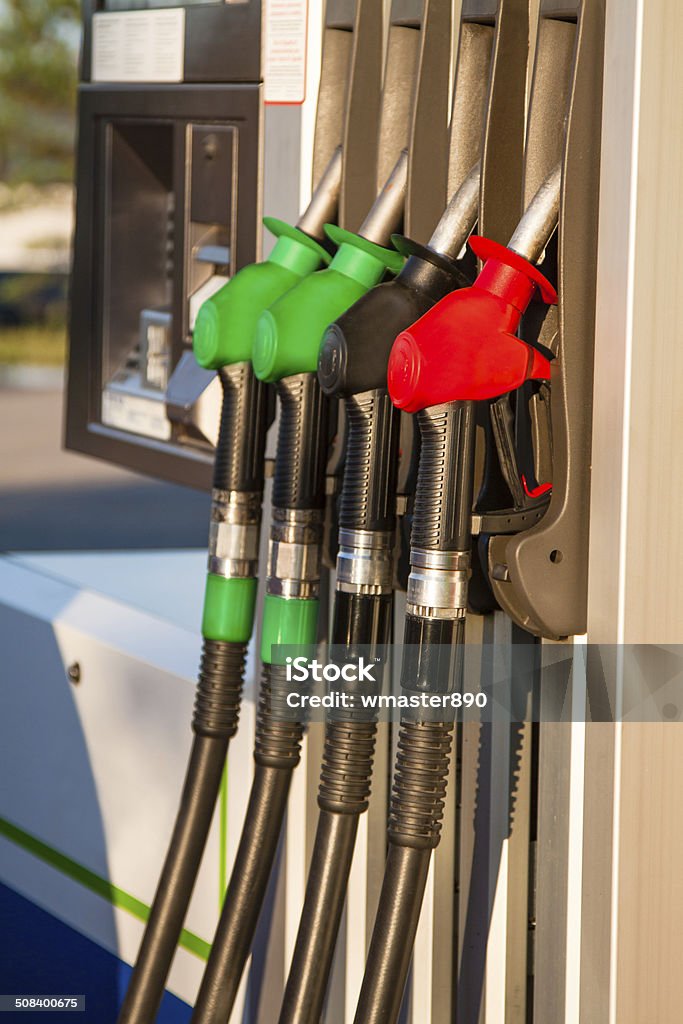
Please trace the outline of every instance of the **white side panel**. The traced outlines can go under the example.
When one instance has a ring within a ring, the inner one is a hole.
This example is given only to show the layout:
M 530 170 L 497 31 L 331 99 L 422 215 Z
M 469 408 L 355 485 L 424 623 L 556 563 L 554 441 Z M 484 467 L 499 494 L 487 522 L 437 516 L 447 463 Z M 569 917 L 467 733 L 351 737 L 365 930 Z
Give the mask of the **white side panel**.
M 177 808 L 191 737 L 189 729 L 200 646 L 198 633 L 7 559 L 0 561 L 0 633 L 3 639 L 2 680 L 2 742 L 0 746 L 0 817 L 146 905 L 151 903 Z M 2 840 L 1 879 L 128 962 L 134 961 L 143 925 L 125 909 L 120 910 L 13 843 Z M 220 849 L 217 813 L 186 922 L 187 928 L 206 943 L 211 940 L 219 911 Z M 251 706 L 246 704 L 243 727 L 231 747 L 227 834 L 232 845 L 241 825 L 244 800 L 233 797 L 246 792 L 251 764 Z M 169 978 L 169 988 L 184 1000 L 193 1001 L 203 963 L 195 954 L 180 950 Z M 67 667 L 79 663 L 82 681 L 75 687 L 67 678 Z M 142 578 L 150 569 L 143 554 L 131 579 Z M 183 572 L 176 574 L 178 590 L 183 587 Z

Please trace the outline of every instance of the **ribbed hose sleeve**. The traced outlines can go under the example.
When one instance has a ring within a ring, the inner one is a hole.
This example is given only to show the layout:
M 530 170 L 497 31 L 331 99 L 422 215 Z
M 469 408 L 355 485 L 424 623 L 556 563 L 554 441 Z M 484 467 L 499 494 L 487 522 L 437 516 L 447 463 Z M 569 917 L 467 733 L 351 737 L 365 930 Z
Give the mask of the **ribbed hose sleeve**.
M 327 722 L 318 800 L 321 810 L 336 814 L 359 815 L 367 810 L 370 794 L 376 735 L 376 722 L 350 719 L 342 721 L 332 720 Z
M 211 736 L 228 740 L 234 736 L 237 731 L 243 686 L 244 669 L 246 656 L 246 645 L 204 639 L 192 726 L 197 735 Z
M 452 741 L 453 723 L 414 721 L 404 718 L 401 722 L 398 739 L 388 832 L 390 843 L 422 849 L 434 849 L 439 843 L 443 816 Z

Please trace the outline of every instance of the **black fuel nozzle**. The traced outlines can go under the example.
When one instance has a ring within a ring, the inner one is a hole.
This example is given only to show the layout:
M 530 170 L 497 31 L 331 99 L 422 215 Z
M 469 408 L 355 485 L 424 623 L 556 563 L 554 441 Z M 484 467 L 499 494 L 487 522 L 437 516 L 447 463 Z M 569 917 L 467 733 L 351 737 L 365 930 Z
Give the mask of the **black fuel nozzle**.
M 393 235 L 394 246 L 408 259 L 397 277 L 376 287 L 361 298 L 326 330 L 318 359 L 318 378 L 322 389 L 326 394 L 344 398 L 375 389 L 386 390 L 388 360 L 396 336 L 452 291 L 470 285 L 471 280 L 457 259 L 477 219 L 480 170 L 478 163 L 454 195 L 427 247 L 402 236 Z
M 396 487 L 399 449 L 400 415 L 392 405 L 387 392 L 387 365 L 395 337 L 448 293 L 471 283 L 456 260 L 476 220 L 480 177 L 478 164 L 450 202 L 428 247 L 394 235 L 394 244 L 408 260 L 396 279 L 379 285 L 360 299 L 328 328 L 319 353 L 318 378 L 323 392 L 346 400 L 347 430 L 345 469 L 339 509 L 339 551 L 337 561 L 337 584 L 332 637 L 333 643 L 343 645 L 353 658 L 359 645 L 377 647 L 388 644 L 390 638 Z

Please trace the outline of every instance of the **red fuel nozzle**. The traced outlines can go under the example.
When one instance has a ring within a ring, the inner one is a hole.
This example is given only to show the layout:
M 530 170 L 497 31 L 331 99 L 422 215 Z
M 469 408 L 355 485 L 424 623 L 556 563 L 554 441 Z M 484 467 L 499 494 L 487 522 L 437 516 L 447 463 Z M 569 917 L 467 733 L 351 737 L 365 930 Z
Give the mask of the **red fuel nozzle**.
M 472 236 L 469 243 L 474 253 L 486 263 L 473 285 L 448 295 L 395 340 L 388 364 L 388 388 L 393 404 L 411 413 L 446 402 L 490 399 L 516 389 L 529 379 L 550 379 L 550 362 L 539 352 L 515 336 L 520 321 L 537 287 L 545 303 L 557 303 L 557 292 L 533 264 L 506 247 L 480 236 Z

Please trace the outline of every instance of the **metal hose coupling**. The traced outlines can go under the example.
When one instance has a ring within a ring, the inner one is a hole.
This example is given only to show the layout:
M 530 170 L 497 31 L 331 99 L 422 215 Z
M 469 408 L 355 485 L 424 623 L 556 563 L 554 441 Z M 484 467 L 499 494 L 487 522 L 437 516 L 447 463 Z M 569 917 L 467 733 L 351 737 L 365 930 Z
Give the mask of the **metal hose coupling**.
M 392 593 L 394 535 L 388 531 L 378 531 L 339 529 L 339 548 L 337 558 L 337 571 L 336 590 L 354 594 L 377 595 Z
M 324 512 L 319 509 L 288 509 L 274 508 L 269 540 L 266 591 L 268 595 L 291 599 L 305 600 L 318 599 L 320 591 L 320 555 L 322 539 Z
M 467 607 L 467 596 L 471 562 L 471 551 L 445 551 L 411 548 L 411 570 L 408 581 L 407 594 L 407 613 L 423 618 L 457 620 L 465 616 Z
M 212 501 L 210 517 L 208 569 L 211 574 L 231 579 L 256 577 L 258 568 L 258 555 L 262 497 L 261 492 L 226 491 L 215 488 L 212 492 Z

